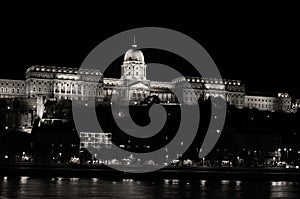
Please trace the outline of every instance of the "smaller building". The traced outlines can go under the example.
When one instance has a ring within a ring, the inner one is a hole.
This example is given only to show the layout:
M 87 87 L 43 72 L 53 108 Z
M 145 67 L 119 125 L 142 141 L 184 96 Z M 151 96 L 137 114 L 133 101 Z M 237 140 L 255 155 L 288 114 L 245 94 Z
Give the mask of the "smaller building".
M 111 148 L 112 142 L 112 134 L 110 133 L 104 133 L 86 132 L 80 132 L 79 137 L 80 135 L 80 147 L 82 148 L 91 149 L 95 149 L 97 150 L 103 148 Z
M 9 98 L 20 97 L 25 95 L 25 81 L 23 80 L 16 80 L 0 79 L 0 98 Z
M 262 93 L 264 94 L 258 93 L 249 93 L 245 95 L 245 107 L 250 109 L 255 108 L 259 110 L 265 111 L 278 112 L 290 112 L 291 110 L 291 97 L 286 93 L 278 93 L 277 96 L 274 94 L 270 94 Z

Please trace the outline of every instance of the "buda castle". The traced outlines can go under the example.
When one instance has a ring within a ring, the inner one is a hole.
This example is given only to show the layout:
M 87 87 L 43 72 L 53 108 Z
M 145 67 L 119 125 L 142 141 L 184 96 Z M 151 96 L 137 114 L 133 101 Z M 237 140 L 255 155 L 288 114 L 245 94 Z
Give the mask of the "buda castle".
M 48 66 L 32 66 L 28 68 L 25 74 L 25 80 L 16 80 L 0 79 L 0 98 L 13 98 L 36 99 L 36 106 L 40 105 L 48 99 L 63 99 L 87 101 L 93 99 L 100 103 L 111 103 L 115 100 L 117 103 L 128 102 L 132 105 L 139 105 L 147 96 L 157 96 L 162 104 L 183 104 L 192 105 L 197 103 L 199 99 L 205 100 L 210 97 L 218 97 L 222 98 L 232 105 L 238 108 L 248 107 L 249 108 L 256 108 L 260 110 L 289 112 L 292 108 L 291 97 L 285 93 L 281 93 L 276 96 L 266 96 L 254 94 L 247 94 L 245 90 L 245 85 L 239 80 L 234 80 L 194 77 L 178 77 L 170 82 L 152 81 L 147 79 L 147 66 L 142 51 L 137 49 L 137 45 L 133 45 L 125 54 L 123 63 L 121 66 L 121 75 L 120 79 L 103 77 L 101 71 L 94 69 L 78 69 L 66 67 Z M 177 92 L 176 98 L 173 91 Z

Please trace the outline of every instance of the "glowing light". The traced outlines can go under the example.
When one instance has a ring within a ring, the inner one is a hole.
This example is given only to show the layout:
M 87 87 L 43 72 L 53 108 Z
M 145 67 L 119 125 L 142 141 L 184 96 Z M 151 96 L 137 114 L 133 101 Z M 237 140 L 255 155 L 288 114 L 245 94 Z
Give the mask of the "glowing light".
M 222 180 L 221 183 L 223 185 L 229 184 L 230 181 L 228 180 Z
M 21 184 L 26 184 L 27 183 L 27 179 L 30 177 L 24 176 L 26 177 L 22 176 L 20 180 Z

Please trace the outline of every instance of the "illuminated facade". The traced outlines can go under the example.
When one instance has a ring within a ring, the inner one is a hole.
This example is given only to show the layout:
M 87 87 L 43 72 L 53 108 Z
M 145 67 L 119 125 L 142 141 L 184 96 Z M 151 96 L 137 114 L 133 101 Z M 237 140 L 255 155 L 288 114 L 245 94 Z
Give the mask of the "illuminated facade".
M 176 90 L 179 92 L 179 98 L 182 98 L 178 101 L 181 101 L 186 104 L 196 104 L 198 101 L 198 99 L 206 100 L 209 97 L 219 97 L 225 100 L 230 104 L 240 108 L 244 107 L 244 103 L 245 87 L 240 80 L 233 80 L 217 79 L 211 78 L 189 77 L 182 77 L 174 80 Z
M 250 109 L 255 108 L 259 110 L 266 111 L 276 112 L 274 111 L 283 112 L 291 112 L 292 106 L 291 100 L 292 102 L 292 100 L 290 96 L 286 93 L 278 93 L 278 95 L 277 96 L 273 95 L 269 96 L 265 96 L 265 94 L 258 95 L 256 94 L 249 95 L 245 95 L 245 107 L 250 108 Z
M 103 133 L 85 132 L 81 132 L 79 133 L 80 139 L 80 147 L 90 149 L 90 148 L 95 149 L 107 148 L 111 148 L 112 142 L 112 134 L 110 133 Z
M 162 104 L 169 104 L 178 103 L 190 105 L 196 104 L 199 100 L 205 100 L 210 97 L 219 97 L 225 100 L 230 104 L 238 108 L 256 108 L 260 110 L 289 112 L 291 108 L 291 99 L 288 94 L 282 93 L 272 97 L 251 95 L 245 94 L 245 85 L 239 80 L 233 80 L 193 77 L 180 77 L 175 79 L 170 82 L 152 81 L 147 79 L 147 66 L 145 62 L 143 53 L 134 46 L 125 53 L 123 64 L 121 66 L 121 78 L 104 78 L 100 70 L 94 69 L 79 69 L 65 67 L 47 66 L 31 66 L 26 70 L 26 80 L 8 80 L 4 79 L 0 80 L 0 98 L 11 98 L 20 97 L 37 99 L 37 112 L 42 116 L 43 110 L 41 107 L 45 100 L 51 98 L 59 99 L 82 100 L 96 99 L 96 101 L 106 103 L 128 103 L 136 106 L 148 96 L 153 95 L 158 96 Z M 174 94 L 174 92 L 177 96 L 177 100 Z

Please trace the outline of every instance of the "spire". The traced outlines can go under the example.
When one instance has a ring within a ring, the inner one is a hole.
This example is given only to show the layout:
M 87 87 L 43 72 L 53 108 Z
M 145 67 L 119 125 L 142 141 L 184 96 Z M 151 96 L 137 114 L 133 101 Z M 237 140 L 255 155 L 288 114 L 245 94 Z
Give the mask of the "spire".
M 135 35 L 133 39 L 133 43 L 132 47 L 136 48 L 137 47 L 135 37 Z

